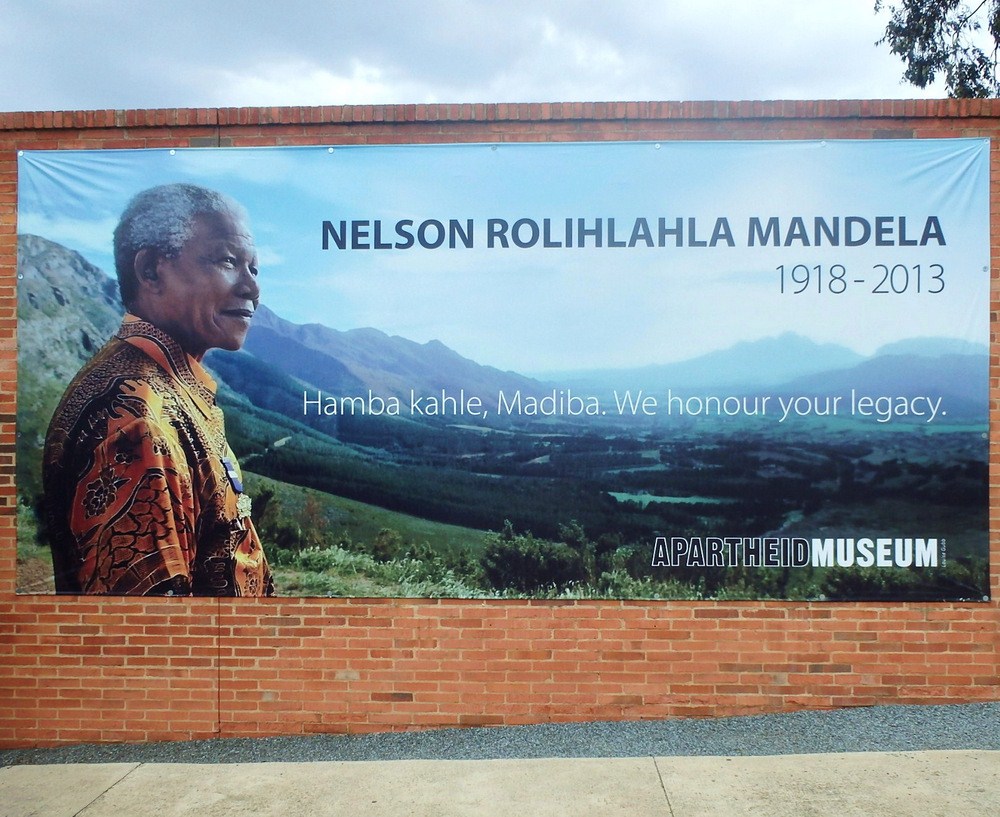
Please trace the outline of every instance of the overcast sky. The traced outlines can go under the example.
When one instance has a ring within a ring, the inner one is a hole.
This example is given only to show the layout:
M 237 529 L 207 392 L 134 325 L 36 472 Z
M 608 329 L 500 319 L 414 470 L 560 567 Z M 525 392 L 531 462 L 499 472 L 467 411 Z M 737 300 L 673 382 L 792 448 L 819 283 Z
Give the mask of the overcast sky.
M 872 0 L 661 0 L 379 0 L 174 0 L 161 4 L 115 0 L 0 0 L 0 111 L 131 108 L 302 105 L 374 103 L 941 97 L 941 87 L 921 91 L 901 82 L 902 63 L 876 42 L 884 29 L 886 14 L 875 15 Z

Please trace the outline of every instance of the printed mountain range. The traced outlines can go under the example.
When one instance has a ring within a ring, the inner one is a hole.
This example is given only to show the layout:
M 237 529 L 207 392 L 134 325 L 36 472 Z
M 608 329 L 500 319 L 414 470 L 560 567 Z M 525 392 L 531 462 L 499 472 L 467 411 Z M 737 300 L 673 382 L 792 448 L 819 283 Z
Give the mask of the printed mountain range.
M 790 332 L 780 336 L 739 343 L 729 348 L 677 363 L 631 369 L 598 370 L 566 374 L 562 382 L 572 388 L 607 391 L 642 388 L 646 393 L 665 394 L 668 389 L 688 395 L 723 395 L 826 396 L 848 399 L 852 391 L 863 395 L 900 397 L 941 396 L 950 418 L 986 422 L 988 406 L 988 347 L 953 338 L 911 338 L 883 346 L 868 358 L 836 344 L 820 344 Z
M 411 389 L 418 395 L 430 394 L 444 389 L 453 394 L 463 389 L 468 395 L 495 395 L 499 389 L 520 390 L 527 394 L 542 393 L 543 384 L 530 378 L 479 364 L 462 356 L 436 340 L 421 344 L 371 328 L 338 331 L 319 324 L 297 325 L 279 317 L 265 306 L 258 307 L 244 350 L 307 384 L 334 395 L 364 395 L 369 390 L 380 396 L 395 396 L 409 401 Z
M 697 389 L 699 394 L 839 395 L 854 389 L 867 394 L 900 396 L 941 395 L 951 418 L 985 422 L 988 408 L 988 348 L 952 339 L 912 339 L 886 346 L 869 358 L 833 344 L 818 344 L 795 333 L 746 342 L 683 362 L 638 368 L 568 373 L 548 382 L 483 365 L 464 357 L 437 340 L 421 344 L 371 328 L 340 331 L 318 324 L 296 325 L 260 305 L 243 352 L 236 354 L 213 352 L 205 360 L 225 386 L 260 408 L 302 418 L 303 390 L 350 396 L 373 394 L 408 399 L 411 391 L 418 395 L 460 391 L 494 402 L 499 390 L 543 397 L 555 388 L 605 396 L 615 389 L 642 389 L 649 393 Z M 65 383 L 117 326 L 122 312 L 115 281 L 76 252 L 38 236 L 22 235 L 18 238 L 19 431 L 29 417 L 48 418 Z M 45 433 L 41 419 L 32 434 Z

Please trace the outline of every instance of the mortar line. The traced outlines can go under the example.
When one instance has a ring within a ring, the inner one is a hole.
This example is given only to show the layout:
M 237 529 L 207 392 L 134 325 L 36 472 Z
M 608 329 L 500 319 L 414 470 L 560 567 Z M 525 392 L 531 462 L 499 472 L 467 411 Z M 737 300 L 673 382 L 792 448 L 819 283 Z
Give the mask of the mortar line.
M 221 646 L 222 636 L 222 619 L 221 611 L 222 601 L 221 597 L 216 597 L 216 620 L 216 719 L 215 732 L 218 738 L 222 736 L 222 698 L 221 694 L 222 676 L 222 650 Z

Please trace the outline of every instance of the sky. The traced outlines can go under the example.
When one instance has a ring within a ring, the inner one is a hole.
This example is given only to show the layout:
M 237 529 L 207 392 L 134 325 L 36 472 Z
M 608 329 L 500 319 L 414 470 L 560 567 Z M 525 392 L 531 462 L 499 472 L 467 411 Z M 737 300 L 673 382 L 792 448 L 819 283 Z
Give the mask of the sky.
M 918 98 L 944 96 L 941 87 L 919 90 L 901 82 L 902 62 L 877 43 L 888 15 L 874 13 L 873 0 L 658 0 L 422 0 L 334 0 L 276 3 L 271 0 L 174 0 L 166 5 L 115 0 L 0 0 L 0 110 L 553 101 Z M 22 202 L 18 226 L 64 243 L 111 272 L 108 238 L 127 198 L 147 184 L 185 179 L 223 188 L 248 205 L 260 249 L 264 302 L 294 322 L 321 322 L 338 329 L 372 326 L 422 342 L 437 339 L 483 363 L 526 371 L 633 365 L 683 359 L 737 342 L 791 330 L 867 352 L 909 330 L 899 301 L 883 316 L 874 315 L 863 336 L 829 316 L 829 300 L 774 298 L 772 289 L 729 287 L 728 307 L 742 310 L 730 320 L 711 306 L 725 275 L 748 271 L 739 257 L 707 270 L 702 307 L 677 309 L 654 284 L 665 259 L 654 252 L 631 251 L 630 281 L 646 280 L 644 286 L 617 287 L 605 254 L 587 260 L 569 251 L 524 250 L 513 268 L 482 257 L 482 243 L 471 254 L 414 252 L 318 254 L 314 251 L 321 219 L 433 219 L 454 213 L 482 225 L 489 216 L 616 216 L 628 223 L 638 216 L 697 216 L 704 231 L 722 214 L 742 223 L 757 205 L 728 190 L 741 168 L 709 189 L 716 202 L 699 202 L 697 184 L 686 199 L 638 198 L 631 184 L 624 199 L 599 201 L 573 185 L 596 174 L 569 175 L 557 185 L 566 199 L 547 201 L 533 181 L 553 178 L 542 169 L 525 172 L 523 186 L 532 191 L 516 200 L 490 193 L 499 210 L 488 213 L 474 201 L 440 199 L 448 188 L 427 180 L 428 157 L 392 164 L 380 183 L 335 176 L 321 196 L 308 170 L 282 153 L 244 166 L 232 150 L 201 167 L 181 150 L 140 171 L 105 166 L 103 180 L 69 210 L 44 212 Z M 780 264 L 837 264 L 841 257 L 754 257 L 754 272 L 771 283 Z M 844 199 L 800 202 L 804 214 L 843 216 L 873 203 Z M 768 177 L 772 197 L 792 208 L 805 177 L 781 172 Z M 976 307 L 974 320 L 956 322 L 976 337 L 984 332 L 986 310 Z M 954 311 L 928 309 L 929 324 L 956 323 Z M 751 163 L 743 190 L 766 180 L 759 166 Z M 503 319 L 519 321 L 522 342 L 511 344 Z M 893 254 L 891 264 L 936 260 L 905 253 Z M 904 213 L 909 201 L 888 201 L 880 214 Z M 696 275 L 704 265 L 694 254 L 684 264 L 685 275 Z M 600 267 L 605 280 L 577 286 Z M 967 256 L 977 260 L 983 248 L 975 244 Z M 286 208 L 267 205 L 292 195 Z M 614 193 L 616 179 L 606 179 L 603 189 Z
M 104 0 L 0 0 L 0 111 L 127 108 L 485 102 L 912 98 L 944 96 L 941 86 L 923 90 L 901 83 L 902 63 L 876 42 L 884 30 L 887 13 L 874 14 L 873 0 L 495 0 L 302 0 L 286 4 L 267 0 L 175 0 L 160 4 Z

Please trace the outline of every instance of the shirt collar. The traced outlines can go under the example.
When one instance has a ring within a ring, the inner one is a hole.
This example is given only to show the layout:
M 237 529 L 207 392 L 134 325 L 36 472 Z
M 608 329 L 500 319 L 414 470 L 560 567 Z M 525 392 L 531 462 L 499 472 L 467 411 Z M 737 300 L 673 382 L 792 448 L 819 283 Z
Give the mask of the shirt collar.
M 183 350 L 175 339 L 150 323 L 127 312 L 117 334 L 119 338 L 142 351 L 150 357 L 162 368 L 186 386 L 194 399 L 200 404 L 199 408 L 207 414 L 211 413 L 211 408 L 214 404 L 217 384 L 198 361 Z

